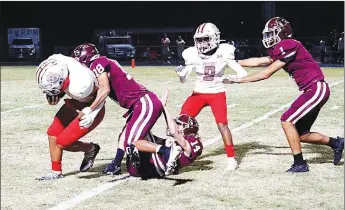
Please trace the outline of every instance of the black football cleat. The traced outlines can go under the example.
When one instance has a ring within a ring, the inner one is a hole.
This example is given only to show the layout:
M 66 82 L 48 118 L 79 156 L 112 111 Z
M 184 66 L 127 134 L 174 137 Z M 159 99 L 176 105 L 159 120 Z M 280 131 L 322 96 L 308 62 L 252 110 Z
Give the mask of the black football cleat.
M 102 172 L 103 174 L 110 175 L 117 175 L 121 174 L 121 167 L 117 166 L 113 160 L 112 162 L 108 164 L 104 170 Z
M 309 170 L 309 167 L 306 161 L 305 163 L 299 164 L 293 164 L 290 169 L 285 172 L 297 173 L 306 172 L 310 171 Z
M 95 148 L 92 150 L 84 154 L 84 158 L 80 167 L 80 171 L 83 172 L 85 172 L 92 168 L 93 165 L 96 157 L 100 150 L 100 146 L 91 142 L 90 144 L 94 145 Z
M 338 144 L 337 147 L 333 149 L 334 151 L 334 157 L 333 161 L 334 165 L 338 165 L 342 157 L 344 148 L 344 138 L 342 138 L 338 136 L 336 139 L 337 142 L 338 140 Z

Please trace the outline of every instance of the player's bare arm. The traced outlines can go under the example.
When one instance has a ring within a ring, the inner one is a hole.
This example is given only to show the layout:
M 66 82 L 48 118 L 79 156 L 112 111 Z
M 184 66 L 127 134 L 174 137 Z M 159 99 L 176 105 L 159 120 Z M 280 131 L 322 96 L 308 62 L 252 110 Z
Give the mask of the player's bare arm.
M 162 98 L 161 99 L 164 106 L 164 112 L 168 127 L 170 134 L 176 141 L 181 147 L 186 155 L 189 156 L 191 155 L 191 148 L 189 144 L 187 142 L 183 135 L 179 133 L 177 124 L 176 123 L 171 116 L 166 106 L 166 103 L 168 91 L 166 90 L 163 94 Z
M 238 83 L 241 83 L 254 82 L 270 78 L 273 74 L 282 68 L 286 63 L 279 60 L 278 60 L 274 62 L 269 66 L 262 71 L 250 76 L 240 79 L 239 79 Z
M 269 65 L 273 63 L 273 60 L 268 56 L 266 57 L 262 57 L 250 58 L 242 60 L 238 60 L 238 63 L 243 67 L 252 67 L 265 66 Z
M 99 85 L 97 92 L 96 98 L 95 99 L 90 106 L 90 109 L 93 110 L 98 106 L 103 103 L 106 99 L 110 92 L 110 86 L 108 77 L 107 72 L 103 72 L 97 79 L 98 79 Z
M 161 99 L 162 103 L 164 106 L 164 112 L 168 127 L 170 134 L 176 141 L 181 147 L 184 151 L 187 156 L 190 156 L 191 154 L 191 148 L 187 141 L 182 134 L 179 133 L 178 125 L 176 123 L 171 116 L 166 106 L 166 102 L 168 97 L 168 90 L 165 90 L 162 95 Z

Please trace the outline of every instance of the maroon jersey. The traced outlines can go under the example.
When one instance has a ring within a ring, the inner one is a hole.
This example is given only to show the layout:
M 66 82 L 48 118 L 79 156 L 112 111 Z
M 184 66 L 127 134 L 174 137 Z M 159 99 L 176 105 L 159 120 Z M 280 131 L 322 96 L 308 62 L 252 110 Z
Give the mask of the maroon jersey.
M 185 138 L 189 144 L 191 148 L 191 154 L 189 157 L 184 154 L 186 153 L 182 152 L 180 157 L 178 159 L 178 164 L 179 168 L 182 168 L 190 164 L 195 161 L 195 159 L 201 155 L 202 154 L 203 146 L 201 142 L 199 137 L 194 135 L 187 135 L 189 136 L 185 136 Z
M 273 47 L 268 50 L 269 55 L 274 61 L 279 60 L 286 63 L 286 64 L 283 68 L 296 82 L 300 90 L 305 90 L 315 83 L 324 80 L 324 76 L 322 71 L 318 64 L 315 61 L 312 56 L 304 47 L 299 41 L 292 39 L 286 39 L 281 41 Z
M 121 107 L 129 109 L 133 104 L 147 93 L 149 92 L 147 89 L 135 81 L 121 66 L 116 60 L 109 59 L 104 56 L 102 56 L 93 61 L 90 67 L 90 69 L 94 72 L 97 77 L 104 72 L 109 73 L 109 80 L 111 88 L 110 92 L 109 97 L 118 103 Z

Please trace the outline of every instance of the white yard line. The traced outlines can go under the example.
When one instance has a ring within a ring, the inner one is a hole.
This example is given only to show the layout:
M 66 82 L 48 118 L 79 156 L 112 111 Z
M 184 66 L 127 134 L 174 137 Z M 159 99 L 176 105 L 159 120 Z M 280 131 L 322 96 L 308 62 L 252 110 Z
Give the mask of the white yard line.
M 7 102 L 2 102 L 1 105 L 7 104 L 11 104 L 11 102 L 9 101 Z
M 94 188 L 85 191 L 69 200 L 65 201 L 50 209 L 51 210 L 63 210 L 71 208 L 78 204 L 103 192 L 109 189 L 126 181 L 132 180 L 133 178 L 127 176 L 116 182 L 109 183 L 109 182 L 102 184 Z M 242 130 L 252 126 L 257 123 L 265 120 L 269 117 L 278 112 L 288 107 L 289 107 L 292 102 L 280 106 L 282 107 L 275 109 L 263 115 L 258 118 L 246 123 L 242 124 L 241 126 L 237 127 L 232 130 L 233 133 L 238 132 Z M 203 145 L 206 147 L 218 141 L 222 138 L 219 136 L 217 137 L 203 142 Z M 344 82 L 343 80 L 330 84 L 330 88 Z
M 168 84 L 176 82 L 177 81 L 166 81 L 164 82 L 160 83 L 162 84 Z
M 237 106 L 237 104 L 231 104 L 226 107 L 228 108 L 233 108 Z
M 331 110 L 335 110 L 339 109 L 339 106 L 335 105 L 330 108 Z
M 228 108 L 232 108 L 237 106 L 237 104 L 231 104 L 226 107 Z M 175 105 L 175 108 L 181 108 L 183 104 L 179 104 L 181 105 Z
M 35 104 L 37 105 L 32 105 L 23 107 L 10 110 L 2 111 L 1 114 L 13 112 L 22 110 L 26 109 L 30 109 L 40 107 L 44 105 L 45 104 Z
M 129 175 L 124 177 L 115 182 L 109 182 L 101 184 L 97 187 L 87 190 L 83 192 L 77 196 L 67 201 L 63 202 L 56 206 L 49 209 L 50 210 L 59 210 L 68 209 L 73 207 L 79 203 L 83 201 L 93 197 L 115 186 L 127 181 L 135 179 L 134 177 L 130 177 Z

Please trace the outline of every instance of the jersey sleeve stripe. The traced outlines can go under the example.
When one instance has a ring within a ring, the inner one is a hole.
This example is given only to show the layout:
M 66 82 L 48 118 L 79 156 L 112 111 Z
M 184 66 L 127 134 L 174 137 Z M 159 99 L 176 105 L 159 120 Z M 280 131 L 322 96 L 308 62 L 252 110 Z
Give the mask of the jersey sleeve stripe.
M 290 53 L 283 58 L 288 58 L 294 55 L 295 55 L 296 51 L 294 51 Z

